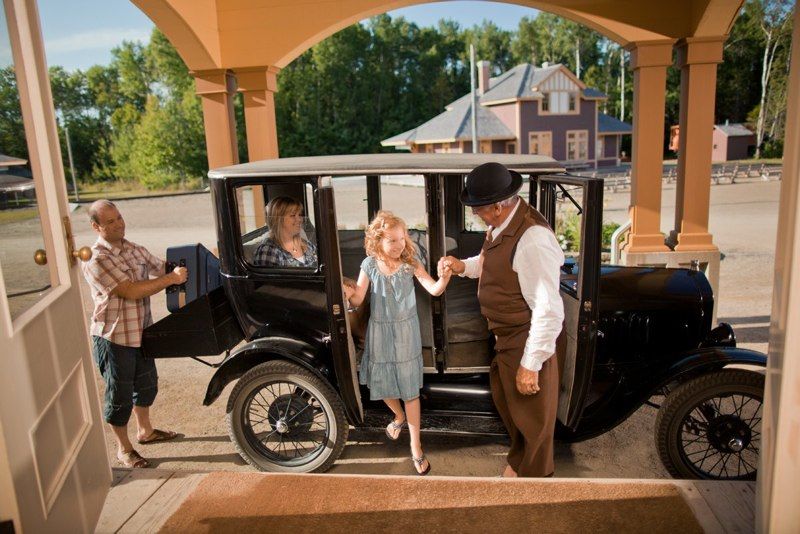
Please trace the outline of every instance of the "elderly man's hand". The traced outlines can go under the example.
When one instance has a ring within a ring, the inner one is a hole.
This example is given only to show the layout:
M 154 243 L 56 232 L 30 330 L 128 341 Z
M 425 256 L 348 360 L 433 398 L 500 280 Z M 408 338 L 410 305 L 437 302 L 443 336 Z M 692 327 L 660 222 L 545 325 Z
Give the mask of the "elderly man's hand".
M 538 382 L 538 372 L 529 370 L 520 365 L 517 372 L 516 379 L 516 386 L 519 392 L 524 395 L 532 395 L 538 393 L 540 389 Z
M 460 260 L 452 256 L 447 256 L 440 258 L 440 259 L 437 265 L 437 273 L 440 278 L 448 268 L 453 274 L 460 274 L 464 273 L 466 265 Z

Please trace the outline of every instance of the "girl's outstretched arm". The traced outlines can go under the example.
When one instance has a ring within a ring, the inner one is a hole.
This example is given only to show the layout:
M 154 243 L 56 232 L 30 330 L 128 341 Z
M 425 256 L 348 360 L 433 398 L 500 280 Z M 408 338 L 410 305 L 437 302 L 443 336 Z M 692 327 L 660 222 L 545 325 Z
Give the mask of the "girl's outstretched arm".
M 368 276 L 363 270 L 359 272 L 359 277 L 356 286 L 354 290 L 345 287 L 345 294 L 348 299 L 351 306 L 356 307 L 360 306 L 363 302 L 369 287 L 370 281 Z
M 414 274 L 424 288 L 433 296 L 438 296 L 443 293 L 449 282 L 452 272 L 449 268 L 444 270 L 442 276 L 436 282 L 419 262 L 417 264 Z

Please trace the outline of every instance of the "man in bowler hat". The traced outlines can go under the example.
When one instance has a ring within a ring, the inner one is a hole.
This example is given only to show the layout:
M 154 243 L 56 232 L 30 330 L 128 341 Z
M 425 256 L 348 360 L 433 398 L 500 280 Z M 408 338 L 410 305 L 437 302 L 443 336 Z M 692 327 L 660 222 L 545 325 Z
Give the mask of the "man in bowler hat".
M 554 355 L 564 316 L 563 306 L 559 291 L 560 268 L 564 262 L 564 255 L 552 230 L 542 215 L 517 194 L 522 185 L 522 176 L 498 163 L 478 165 L 468 176 L 460 200 L 489 226 L 480 254 L 462 261 L 449 255 L 439 260 L 439 270 L 450 269 L 458 275 L 479 279 L 478 296 L 482 312 L 496 338 L 494 359 L 491 364 L 490 377 L 493 400 L 511 438 L 511 445 L 503 477 L 547 477 L 554 473 L 553 444 L 559 386 L 558 365 Z

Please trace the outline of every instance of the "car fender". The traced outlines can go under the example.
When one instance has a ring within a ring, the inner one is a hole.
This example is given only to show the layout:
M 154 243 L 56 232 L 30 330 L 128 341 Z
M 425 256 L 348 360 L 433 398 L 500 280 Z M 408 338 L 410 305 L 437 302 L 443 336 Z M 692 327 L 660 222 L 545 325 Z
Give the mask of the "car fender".
M 693 378 L 728 367 L 747 367 L 750 371 L 753 366 L 762 368 L 766 367 L 766 355 L 753 350 L 731 347 L 702 347 L 685 352 L 682 357 L 662 367 L 653 368 L 647 375 L 650 380 L 643 380 L 641 375 L 635 380 L 629 376 L 622 381 L 627 385 L 622 385 L 596 410 L 589 406 L 576 430 L 572 432 L 565 428 L 559 428 L 558 437 L 565 441 L 580 441 L 600 435 L 612 429 L 623 422 L 664 387 L 674 382 L 684 382 Z
M 230 354 L 219 366 L 209 383 L 203 404 L 207 406 L 212 404 L 220 395 L 227 384 L 241 376 L 250 369 L 262 363 L 273 360 L 287 360 L 299 365 L 330 384 L 330 370 L 319 362 L 318 349 L 309 343 L 293 338 L 272 336 L 258 339 L 247 343 Z
M 735 347 L 708 347 L 698 349 L 689 353 L 683 358 L 673 364 L 666 370 L 665 377 L 653 390 L 677 379 L 681 382 L 708 371 L 712 371 L 731 366 L 753 366 L 766 368 L 767 358 L 765 354 L 752 350 Z

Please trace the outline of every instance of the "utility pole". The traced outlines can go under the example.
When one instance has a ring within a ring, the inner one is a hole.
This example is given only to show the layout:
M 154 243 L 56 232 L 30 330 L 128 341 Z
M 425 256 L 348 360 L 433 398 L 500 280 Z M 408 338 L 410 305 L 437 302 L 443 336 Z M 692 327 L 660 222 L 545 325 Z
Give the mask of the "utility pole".
M 625 109 L 625 53 L 624 49 L 620 47 L 620 113 L 619 120 L 624 121 Z
M 477 138 L 477 96 L 475 74 L 475 56 L 474 45 L 470 43 L 470 69 L 471 91 L 471 124 L 472 146 L 472 154 L 478 153 Z
M 73 160 L 70 138 L 68 128 L 65 124 L 65 135 L 69 162 L 72 180 L 74 194 L 76 203 L 80 200 L 79 195 L 76 179 L 76 177 Z

